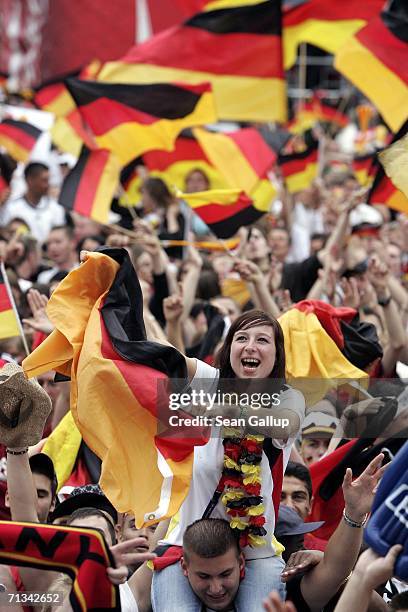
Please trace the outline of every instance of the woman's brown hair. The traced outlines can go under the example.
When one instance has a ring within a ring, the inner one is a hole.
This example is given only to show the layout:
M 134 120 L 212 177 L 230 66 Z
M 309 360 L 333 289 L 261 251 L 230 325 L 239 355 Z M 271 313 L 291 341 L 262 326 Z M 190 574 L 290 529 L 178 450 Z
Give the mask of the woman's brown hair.
M 215 357 L 215 366 L 220 369 L 220 379 L 227 378 L 237 378 L 231 366 L 230 354 L 233 337 L 237 331 L 247 329 L 261 325 L 266 325 L 272 327 L 274 334 L 274 338 L 276 351 L 275 364 L 268 378 L 280 379 L 283 384 L 286 380 L 285 375 L 285 357 L 284 338 L 282 329 L 279 323 L 275 318 L 260 310 L 251 310 L 244 313 L 233 322 L 229 330 L 222 346 Z

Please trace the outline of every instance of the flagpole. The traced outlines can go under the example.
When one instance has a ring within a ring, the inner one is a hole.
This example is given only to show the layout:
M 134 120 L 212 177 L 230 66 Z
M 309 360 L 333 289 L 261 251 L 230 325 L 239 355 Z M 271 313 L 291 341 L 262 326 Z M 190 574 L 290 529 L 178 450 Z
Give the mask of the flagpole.
M 20 334 L 27 357 L 30 353 L 25 335 L 20 319 L 19 315 L 12 292 L 8 277 L 6 271 L 5 266 L 3 261 L 0 262 L 0 268 L 6 290 L 15 316 Z
M 305 93 L 307 81 L 307 44 L 302 42 L 300 46 L 299 57 L 299 62 L 298 87 L 300 94 L 299 101 L 298 110 L 302 110 L 304 105 L 305 99 Z

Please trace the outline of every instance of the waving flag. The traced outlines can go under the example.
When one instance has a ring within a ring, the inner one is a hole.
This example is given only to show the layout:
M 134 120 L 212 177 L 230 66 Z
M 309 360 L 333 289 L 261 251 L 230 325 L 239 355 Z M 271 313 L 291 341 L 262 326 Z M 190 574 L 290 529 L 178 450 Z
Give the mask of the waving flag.
M 120 83 L 182 82 L 197 83 L 208 81 L 212 84 L 219 118 L 226 120 L 251 121 L 286 121 L 286 91 L 282 60 L 281 33 L 281 0 L 256 1 L 252 0 L 234 2 L 228 1 L 206 3 L 206 10 L 196 14 L 182 24 L 161 32 L 146 42 L 131 49 L 121 60 L 106 64 L 98 75 L 98 80 Z
M 352 162 L 352 170 L 360 185 L 364 186 L 368 185 L 372 182 L 376 172 L 377 167 L 376 162 L 376 153 L 366 153 L 368 154 L 359 155 L 355 156 Z
M 408 198 L 408 133 L 379 154 L 380 161 L 387 175 L 395 186 Z
M 325 50 L 330 53 L 335 53 L 348 39 L 352 35 L 365 26 L 367 22 L 379 14 L 384 4 L 384 0 L 365 0 L 361 2 L 357 0 L 345 0 L 338 2 L 323 0 L 310 0 L 288 9 L 283 14 L 284 34 L 284 59 L 285 69 L 291 68 L 296 60 L 298 44 L 309 43 Z
M 209 226 L 211 230 L 217 237 L 222 239 L 234 236 L 241 226 L 249 225 L 256 221 L 269 210 L 269 206 L 262 208 L 257 208 L 253 201 L 242 190 L 236 189 L 224 190 L 212 190 L 187 194 L 188 193 L 179 193 L 178 197 L 186 201 L 196 214 Z
M 278 159 L 278 162 L 288 190 L 291 193 L 295 193 L 304 189 L 308 188 L 316 177 L 318 172 L 318 142 L 316 140 L 308 145 L 303 151 L 286 154 L 281 154 Z
M 101 223 L 107 223 L 112 199 L 119 183 L 120 165 L 115 155 L 106 149 L 89 150 L 84 145 L 77 163 L 65 178 L 59 197 L 59 203 L 68 210 L 77 212 L 83 216 L 91 218 Z
M 356 33 L 338 51 L 335 58 L 335 67 L 370 99 L 375 105 L 391 129 L 395 132 L 399 130 L 408 117 L 408 64 L 407 60 L 408 52 L 408 7 L 405 0 L 392 0 L 385 11 Z
M 26 373 L 30 377 L 52 369 L 71 377 L 71 410 L 76 424 L 85 442 L 102 461 L 100 484 L 104 492 L 119 512 L 133 512 L 137 525 L 150 524 L 174 515 L 187 495 L 191 475 L 194 445 L 205 444 L 207 440 L 199 436 L 195 439 L 164 428 L 163 434 L 159 423 L 165 423 L 168 415 L 168 401 L 163 403 L 159 388 L 167 383 L 170 377 L 185 380 L 187 375 L 184 357 L 173 347 L 147 341 L 144 326 L 141 288 L 126 250 L 101 248 L 99 252 L 90 252 L 89 259 L 65 278 L 52 295 L 46 311 L 57 329 L 22 363 Z
M 287 129 L 292 133 L 301 133 L 312 127 L 319 122 L 330 123 L 338 126 L 339 127 L 345 127 L 349 121 L 348 117 L 334 107 L 322 102 L 316 95 L 312 99 L 305 102 L 298 108 L 293 119 L 287 123 Z
M 197 125 L 214 122 L 216 118 L 211 88 L 208 83 L 197 85 L 178 85 L 168 84 L 132 85 L 110 84 L 72 79 L 67 79 L 67 86 L 83 118 L 92 130 L 96 142 L 99 147 L 108 149 L 116 154 L 123 166 L 146 151 L 156 149 L 172 150 L 177 135 L 185 128 Z
M 3 146 L 11 157 L 18 161 L 27 162 L 31 152 L 42 133 L 39 129 L 25 121 L 20 121 L 12 119 L 4 119 L 0 124 L 0 145 Z

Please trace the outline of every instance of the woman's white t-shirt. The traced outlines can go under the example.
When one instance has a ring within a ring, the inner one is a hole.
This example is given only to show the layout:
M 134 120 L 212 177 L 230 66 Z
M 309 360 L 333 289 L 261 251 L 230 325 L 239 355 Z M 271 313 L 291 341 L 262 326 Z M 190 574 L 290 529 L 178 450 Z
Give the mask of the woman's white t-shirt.
M 182 546 L 183 535 L 187 527 L 196 520 L 201 519 L 206 508 L 212 497 L 220 479 L 223 468 L 224 456 L 224 449 L 221 435 L 222 427 L 213 427 L 209 441 L 205 445 L 195 447 L 192 477 L 188 494 L 179 511 L 179 523 L 167 534 L 163 544 Z M 247 559 L 265 558 L 276 555 L 272 540 L 275 526 L 275 515 L 272 498 L 273 486 L 271 471 L 267 455 L 263 453 L 261 464 L 261 492 L 265 509 L 264 514 L 266 521 L 264 526 L 267 532 L 266 545 L 255 548 L 246 547 L 244 552 Z M 192 388 L 199 382 L 199 387 L 210 393 L 216 393 L 220 371 L 197 359 L 197 371 L 191 383 Z M 301 393 L 291 388 L 288 388 L 281 393 L 279 408 L 291 410 L 299 416 L 301 425 L 304 417 L 305 403 Z M 286 469 L 292 446 L 297 435 L 283 442 L 274 439 L 272 443 L 276 447 L 283 450 L 283 471 Z M 220 499 L 210 517 L 230 520 Z

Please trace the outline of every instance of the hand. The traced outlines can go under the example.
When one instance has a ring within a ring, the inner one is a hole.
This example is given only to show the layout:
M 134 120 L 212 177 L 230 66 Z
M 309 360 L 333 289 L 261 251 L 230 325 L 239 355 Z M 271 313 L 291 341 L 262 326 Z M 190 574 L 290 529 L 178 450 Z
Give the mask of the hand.
M 129 246 L 130 242 L 130 237 L 123 234 L 114 233 L 114 234 L 109 235 L 106 239 L 106 245 L 110 247 L 116 247 L 123 248 Z
M 263 609 L 267 612 L 296 612 L 296 608 L 294 607 L 293 603 L 289 602 L 283 602 L 277 592 L 273 590 L 273 592 L 269 594 L 267 598 L 263 602 Z
M 385 557 L 381 557 L 375 553 L 372 549 L 368 549 L 362 553 L 356 565 L 355 572 L 357 575 L 361 576 L 367 588 L 374 590 L 380 585 L 391 579 L 394 573 L 394 567 L 398 556 L 403 549 L 403 545 L 394 545 L 389 550 Z
M 258 283 L 263 281 L 263 277 L 262 273 L 260 269 L 254 262 L 247 260 L 242 259 L 235 261 L 233 267 L 233 271 L 237 272 L 243 280 L 249 282 Z
M 378 297 L 383 297 L 387 292 L 388 288 L 389 276 L 389 272 L 388 267 L 384 263 L 380 261 L 378 257 L 372 257 L 368 264 L 367 276 L 373 287 Z
M 142 234 L 140 237 L 140 241 L 138 241 L 151 256 L 154 259 L 160 257 L 161 250 L 162 250 L 159 239 L 158 239 L 157 235 L 153 234 L 149 235 L 150 234 Z
M 107 570 L 107 575 L 113 584 L 122 584 L 127 581 L 128 573 L 127 565 L 133 565 L 140 564 L 153 559 L 156 558 L 156 554 L 148 552 L 144 553 L 136 552 L 131 552 L 136 548 L 145 544 L 146 540 L 142 537 L 137 537 L 110 547 L 116 566 L 115 568 L 109 567 Z
M 167 297 L 163 300 L 163 310 L 165 318 L 167 323 L 175 323 L 179 321 L 183 313 L 183 296 L 178 294 L 174 294 Z
M 355 278 L 351 277 L 350 279 L 342 278 L 340 284 L 344 294 L 343 302 L 343 306 L 353 308 L 357 310 L 360 304 L 360 297 L 357 282 Z
M 319 563 L 323 558 L 324 554 L 322 551 L 312 550 L 311 551 L 305 550 L 301 550 L 291 554 L 281 575 L 282 582 L 287 582 L 293 578 L 297 574 L 311 569 Z
M 290 292 L 287 288 L 281 292 L 279 302 L 278 300 L 280 309 L 283 313 L 291 309 L 293 305 L 293 303 L 291 297 Z
M 343 412 L 340 422 L 344 432 L 344 437 L 351 438 L 359 436 L 367 427 L 370 417 L 376 416 L 384 405 L 384 400 L 381 398 L 374 398 L 361 401 L 346 407 Z
M 345 510 L 348 517 L 357 522 L 361 522 L 371 509 L 376 490 L 379 482 L 387 466 L 381 466 L 384 456 L 382 453 L 373 459 L 361 475 L 356 480 L 352 481 L 352 470 L 347 468 L 342 487 L 345 503 Z
M 34 316 L 28 319 L 23 319 L 23 323 L 27 325 L 32 329 L 43 332 L 48 335 L 54 330 L 54 326 L 51 322 L 46 313 L 46 307 L 49 299 L 44 295 L 40 294 L 36 289 L 30 289 L 27 295 L 27 300 L 31 311 Z

